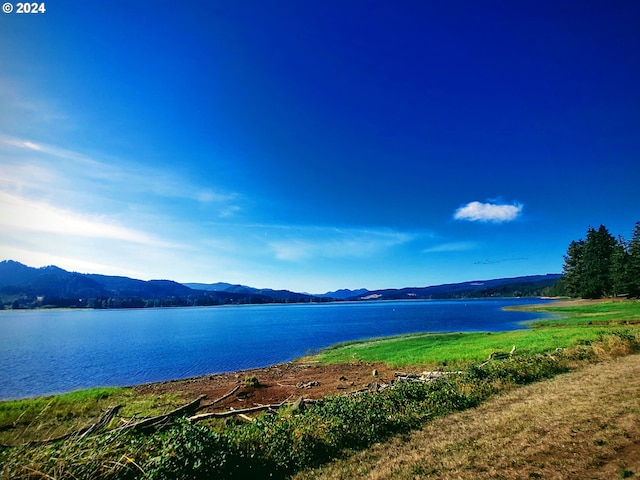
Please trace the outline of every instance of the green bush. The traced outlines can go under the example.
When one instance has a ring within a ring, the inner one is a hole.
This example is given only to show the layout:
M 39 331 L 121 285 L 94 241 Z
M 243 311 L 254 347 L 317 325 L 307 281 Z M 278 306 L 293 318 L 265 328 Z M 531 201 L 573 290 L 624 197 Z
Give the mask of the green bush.
M 492 362 L 485 367 L 489 370 L 491 378 L 498 379 L 518 385 L 523 385 L 551 377 L 557 374 L 567 372 L 569 369 L 565 362 L 556 359 L 549 356 L 537 355 L 524 359 L 513 358 L 498 362 Z
M 157 455 L 149 459 L 146 465 L 145 476 L 150 479 L 157 479 L 176 478 L 182 480 L 196 480 L 205 478 L 212 472 L 229 470 L 227 462 L 232 453 L 228 440 L 205 426 L 192 424 L 185 420 L 180 420 L 174 427 L 165 433 L 145 438 L 145 450 L 149 452 L 157 449 Z

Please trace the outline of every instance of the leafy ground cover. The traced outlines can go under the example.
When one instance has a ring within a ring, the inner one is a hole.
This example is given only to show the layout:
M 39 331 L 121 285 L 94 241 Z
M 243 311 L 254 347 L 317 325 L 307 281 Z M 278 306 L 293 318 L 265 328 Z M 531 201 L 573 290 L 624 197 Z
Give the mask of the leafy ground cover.
M 198 424 L 181 421 L 166 429 L 147 434 L 115 431 L 46 444 L 5 447 L 0 453 L 0 478 L 268 478 L 285 478 L 299 471 L 318 466 L 349 451 L 364 449 L 420 428 L 434 419 L 479 405 L 497 393 L 554 376 L 586 364 L 631 353 L 640 349 L 640 331 L 636 325 L 626 323 L 623 316 L 637 314 L 640 305 L 637 301 L 583 309 L 579 315 L 597 314 L 609 318 L 609 324 L 579 325 L 578 317 L 566 313 L 566 326 L 535 325 L 531 330 L 490 334 L 421 335 L 343 345 L 320 354 L 319 361 L 335 361 L 339 354 L 348 361 L 367 358 L 405 367 L 434 366 L 463 371 L 431 383 L 403 383 L 382 392 L 322 398 L 301 409 L 285 408 L 274 414 L 263 414 L 252 420 L 227 419 Z M 82 410 L 88 404 L 97 409 L 121 400 L 132 392 L 126 389 L 79 394 L 84 397 L 75 401 L 70 396 L 53 408 L 54 399 L 0 403 L 0 411 L 7 411 L 0 429 L 11 430 L 9 422 L 22 422 L 14 416 L 20 411 L 32 431 Z M 179 398 L 151 397 L 140 399 L 131 398 L 128 414 L 162 408 Z M 486 362 L 492 352 L 508 352 L 513 345 L 517 346 L 515 353 L 503 359 Z M 111 428 L 122 420 L 114 419 Z M 615 312 L 607 315 L 606 307 Z

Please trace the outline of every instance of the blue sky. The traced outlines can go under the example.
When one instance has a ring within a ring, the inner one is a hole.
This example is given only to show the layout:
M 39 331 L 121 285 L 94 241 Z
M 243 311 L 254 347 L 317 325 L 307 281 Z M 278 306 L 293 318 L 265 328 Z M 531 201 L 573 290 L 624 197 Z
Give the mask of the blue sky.
M 625 1 L 449 1 L 324 1 L 96 2 L 57 0 L 46 3 L 46 14 L 0 15 L 0 257 L 38 266 L 53 264 L 75 271 L 192 282 L 227 282 L 318 293 L 339 288 L 393 288 L 532 274 L 559 273 L 568 242 L 585 236 L 587 226 L 605 224 L 614 235 L 629 235 L 640 214 L 640 3 Z

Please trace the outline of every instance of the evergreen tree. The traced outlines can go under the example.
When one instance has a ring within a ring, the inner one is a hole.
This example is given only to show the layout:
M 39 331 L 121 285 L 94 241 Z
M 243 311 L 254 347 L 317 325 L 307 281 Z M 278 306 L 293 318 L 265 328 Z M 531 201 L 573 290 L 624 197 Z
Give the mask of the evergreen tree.
M 611 278 L 612 294 L 616 296 L 624 294 L 629 294 L 631 287 L 630 257 L 627 243 L 621 235 L 615 243 L 611 256 L 610 275 Z
M 636 222 L 634 230 L 628 247 L 629 255 L 629 294 L 632 296 L 640 296 L 640 222 Z
M 584 277 L 583 273 L 584 269 L 584 264 L 583 260 L 585 243 L 581 238 L 580 240 L 571 242 L 568 248 L 567 253 L 564 257 L 564 263 L 563 267 L 564 277 L 564 289 L 569 296 L 576 297 L 582 296 L 583 290 L 583 285 Z
M 583 259 L 583 267 L 584 265 L 581 297 L 587 298 L 600 298 L 611 293 L 612 286 L 610 272 L 611 258 L 615 244 L 615 239 L 609 232 L 603 224 L 597 229 L 589 228 L 584 246 Z
M 640 222 L 636 222 L 631 240 L 627 242 L 621 236 L 616 240 L 602 224 L 597 230 L 589 226 L 586 240 L 571 241 L 565 256 L 563 268 L 564 276 L 554 287 L 555 291 L 563 290 L 568 295 L 573 297 L 592 298 L 600 298 L 604 296 L 627 294 L 631 297 L 640 297 Z

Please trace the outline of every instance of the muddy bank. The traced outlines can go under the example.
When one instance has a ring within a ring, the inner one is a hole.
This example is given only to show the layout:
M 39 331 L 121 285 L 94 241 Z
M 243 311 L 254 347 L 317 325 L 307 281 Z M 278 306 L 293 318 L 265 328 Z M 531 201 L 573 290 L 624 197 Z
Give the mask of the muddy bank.
M 260 368 L 231 373 L 218 374 L 184 379 L 145 384 L 133 387 L 138 394 L 156 394 L 179 393 L 186 399 L 196 398 L 200 395 L 206 395 L 209 401 L 222 397 L 236 387 L 241 386 L 231 397 L 216 405 L 216 409 L 241 408 L 278 403 L 287 400 L 294 400 L 301 397 L 314 399 L 329 395 L 338 395 L 367 387 L 372 381 L 376 380 L 381 383 L 390 383 L 394 376 L 395 371 L 383 365 L 363 362 L 331 365 L 290 362 Z

